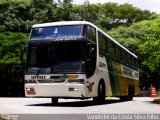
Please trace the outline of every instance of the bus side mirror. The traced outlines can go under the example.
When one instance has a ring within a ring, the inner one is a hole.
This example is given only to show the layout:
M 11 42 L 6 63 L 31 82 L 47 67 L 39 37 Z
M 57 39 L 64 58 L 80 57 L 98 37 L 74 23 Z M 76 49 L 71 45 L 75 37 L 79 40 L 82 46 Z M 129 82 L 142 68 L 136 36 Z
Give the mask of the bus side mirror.
M 25 52 L 26 54 L 28 47 L 26 47 L 22 49 L 20 55 L 20 60 L 22 64 L 26 63 L 24 61 L 24 54 Z

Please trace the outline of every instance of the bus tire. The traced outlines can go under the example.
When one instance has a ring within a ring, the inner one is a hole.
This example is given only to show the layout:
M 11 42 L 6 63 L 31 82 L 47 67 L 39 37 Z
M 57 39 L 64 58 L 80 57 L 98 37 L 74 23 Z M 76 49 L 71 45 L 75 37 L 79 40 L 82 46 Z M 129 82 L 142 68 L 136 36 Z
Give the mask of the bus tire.
M 55 97 L 50 99 L 53 99 L 51 100 L 52 104 L 57 104 L 58 102 L 58 98 Z
M 129 101 L 133 100 L 134 92 L 134 86 L 130 86 L 130 88 L 128 92 L 128 99 Z
M 105 102 L 105 84 L 103 80 L 101 80 L 98 86 L 98 96 L 93 98 L 93 101 L 97 103 L 101 103 Z

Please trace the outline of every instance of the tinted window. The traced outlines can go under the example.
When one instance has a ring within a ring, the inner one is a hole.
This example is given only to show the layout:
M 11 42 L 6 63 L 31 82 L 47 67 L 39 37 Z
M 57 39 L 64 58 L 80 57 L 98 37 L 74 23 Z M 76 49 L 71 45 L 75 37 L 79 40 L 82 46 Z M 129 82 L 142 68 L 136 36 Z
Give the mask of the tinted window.
M 96 32 L 95 28 L 91 27 L 92 26 L 87 26 L 86 35 L 90 40 L 96 43 Z
M 130 56 L 131 58 L 131 66 L 133 67 L 134 66 L 133 61 L 134 61 L 132 56 Z
M 129 53 L 127 53 L 127 64 L 131 66 L 131 57 Z
M 103 53 L 107 53 L 107 40 L 106 40 L 104 35 L 100 33 L 98 33 L 99 45 L 100 52 L 101 50 Z
M 115 46 L 112 42 L 108 41 L 108 53 L 111 57 L 115 57 Z
M 124 63 L 127 63 L 127 53 L 123 50 L 122 54 L 122 58 Z
M 37 28 L 33 28 L 32 31 L 31 36 L 31 40 L 36 40 L 47 39 L 62 38 L 69 38 L 78 37 L 82 37 L 83 30 L 83 26 L 81 25 L 75 25 L 73 26 L 59 26 L 49 27 Z
M 134 59 L 134 67 L 137 68 L 138 68 L 138 61 L 135 57 Z
M 121 49 L 118 47 L 116 47 L 116 58 L 120 61 L 122 61 L 122 49 Z

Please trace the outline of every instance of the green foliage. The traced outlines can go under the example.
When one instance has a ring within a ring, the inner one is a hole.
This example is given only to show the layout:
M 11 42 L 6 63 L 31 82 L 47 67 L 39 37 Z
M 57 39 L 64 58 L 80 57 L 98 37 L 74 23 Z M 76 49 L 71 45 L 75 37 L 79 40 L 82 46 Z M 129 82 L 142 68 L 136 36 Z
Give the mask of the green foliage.
M 148 34 L 146 34 L 145 38 L 145 42 L 139 46 L 140 55 L 144 57 L 145 58 L 143 62 L 142 63 L 142 64 L 147 66 L 152 72 L 158 72 L 160 73 L 160 46 L 160 21 L 159 19 L 155 19 L 155 21 L 154 19 L 152 25 L 148 30 Z
M 102 5 L 100 5 L 100 22 L 101 26 L 105 26 L 106 29 L 110 29 L 114 27 L 120 26 L 121 25 L 125 26 L 129 26 L 133 23 L 144 20 L 149 19 L 147 18 L 154 14 L 155 13 L 150 13 L 150 12 L 146 10 L 144 11 L 132 6 L 133 5 L 127 4 L 125 4 L 119 5 L 115 3 L 106 3 Z
M 90 4 L 87 0 L 85 3 L 81 5 L 77 5 L 73 6 L 73 10 L 71 11 L 73 11 L 72 15 L 72 19 L 75 20 L 84 20 L 89 21 L 93 23 L 97 24 L 99 18 L 100 6 L 97 4 Z
M 20 53 L 22 48 L 27 44 L 28 35 L 23 33 L 19 33 L 3 32 L 5 33 L 0 33 L 0 64 L 16 64 L 20 63 L 19 58 Z
M 19 2 L 15 2 L 11 1 L 12 2 L 4 1 L 6 2 L 1 2 L 0 5 L 1 10 L 0 15 L 0 25 L 5 27 L 5 30 L 13 31 L 13 32 L 17 31 L 26 32 L 24 31 L 29 31 L 30 28 L 29 27 L 31 26 L 31 22 L 32 21 L 28 20 L 29 16 L 29 4 L 25 4 L 27 3 L 23 1 Z
M 72 10 L 72 0 L 63 0 L 63 2 L 59 1 L 57 8 L 58 12 L 57 17 L 58 15 L 59 20 L 63 20 L 67 21 L 71 20 L 71 16 L 70 18 Z
M 53 0 L 32 0 L 31 5 L 29 9 L 29 12 L 30 18 L 28 19 L 32 20 L 32 24 L 37 23 L 49 22 L 58 20 L 57 16 L 58 10 L 57 11 L 57 6 L 56 4 L 51 1 Z

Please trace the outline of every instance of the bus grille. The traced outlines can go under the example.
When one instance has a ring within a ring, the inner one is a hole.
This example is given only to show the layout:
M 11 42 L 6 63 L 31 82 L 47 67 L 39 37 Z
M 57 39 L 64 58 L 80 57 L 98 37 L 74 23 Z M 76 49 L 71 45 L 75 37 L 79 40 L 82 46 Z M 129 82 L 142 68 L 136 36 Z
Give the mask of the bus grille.
M 60 83 L 65 81 L 65 79 L 61 80 L 63 79 L 56 79 L 52 80 L 38 80 L 38 83 Z

